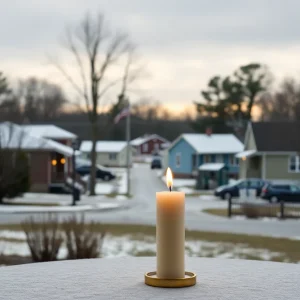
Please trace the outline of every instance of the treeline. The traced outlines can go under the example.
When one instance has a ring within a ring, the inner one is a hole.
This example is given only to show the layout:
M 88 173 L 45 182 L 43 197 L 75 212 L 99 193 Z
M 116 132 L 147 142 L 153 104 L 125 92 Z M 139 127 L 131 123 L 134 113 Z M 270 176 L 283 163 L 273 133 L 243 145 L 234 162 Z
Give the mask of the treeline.
M 224 77 L 216 76 L 209 80 L 207 88 L 201 91 L 199 102 L 195 103 L 195 110 L 197 110 L 197 118 L 193 119 L 188 115 L 182 115 L 180 119 L 172 116 L 169 111 L 164 108 L 158 103 L 154 103 L 150 100 L 142 100 L 131 106 L 131 134 L 133 138 L 146 134 L 157 133 L 170 140 L 174 140 L 179 134 L 193 132 L 204 132 L 207 127 L 211 127 L 213 131 L 218 133 L 233 132 L 243 139 L 247 122 L 252 119 L 264 121 L 273 121 L 300 120 L 300 80 L 293 78 L 285 78 L 271 93 L 272 75 L 266 67 L 259 64 L 250 64 L 241 67 L 230 75 Z M 13 89 L 2 72 L 0 74 L 0 115 L 1 121 L 10 121 L 21 124 L 36 124 L 51 123 L 75 133 L 82 139 L 91 139 L 91 129 L 87 114 L 81 110 L 68 100 L 60 86 L 37 78 L 30 78 L 20 81 Z M 125 140 L 125 125 L 123 120 L 115 126 L 113 119 L 123 106 L 122 99 L 119 98 L 106 113 L 100 114 L 98 118 L 99 139 L 112 140 Z
M 92 139 L 91 128 L 88 118 L 88 115 L 73 103 L 69 101 L 60 86 L 37 78 L 29 78 L 18 83 L 13 89 L 2 72 L 0 74 L 0 121 L 10 121 L 19 124 L 53 124 L 75 133 L 82 139 Z M 194 131 L 191 126 L 192 121 L 188 115 L 178 119 L 174 119 L 167 110 L 158 103 L 154 103 L 149 100 L 142 100 L 132 106 L 131 111 L 131 134 L 133 138 L 149 133 L 157 133 L 170 140 L 174 139 L 181 133 Z M 113 121 L 115 115 L 118 111 L 113 112 L 114 103 L 107 113 L 99 114 L 98 121 L 98 131 L 99 139 L 112 140 L 125 140 L 125 132 L 124 119 L 115 125 Z

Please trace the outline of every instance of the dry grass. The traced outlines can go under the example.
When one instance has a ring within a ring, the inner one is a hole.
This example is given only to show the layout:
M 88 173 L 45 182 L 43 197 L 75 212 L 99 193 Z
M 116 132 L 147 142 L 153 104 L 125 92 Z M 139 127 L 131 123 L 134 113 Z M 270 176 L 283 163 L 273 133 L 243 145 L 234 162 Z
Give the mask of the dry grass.
M 39 222 L 32 218 L 25 221 L 22 225 L 24 231 L 26 235 L 26 239 L 31 255 L 33 261 L 38 262 L 54 261 L 57 260 L 58 253 L 63 241 L 63 239 L 59 229 L 59 224 L 58 220 L 56 216 L 49 215 L 48 217 Z
M 250 218 L 269 217 L 273 217 L 278 218 L 280 215 L 280 207 L 279 205 L 261 206 L 262 205 L 256 206 L 252 204 L 244 204 L 244 205 L 240 207 L 234 206 L 232 208 L 232 215 L 244 215 Z M 227 208 L 214 208 L 212 209 L 204 209 L 203 212 L 209 213 L 217 216 L 226 217 L 228 216 L 228 212 Z M 299 218 L 300 216 L 300 208 L 298 207 L 285 207 L 284 212 L 285 217 L 289 218 L 290 217 L 294 218 L 296 216 L 293 214 L 297 213 Z
M 66 245 L 68 252 L 67 259 L 79 259 L 96 258 L 100 256 L 103 242 L 105 235 L 104 231 L 99 232 L 95 229 L 96 223 L 92 222 L 86 224 L 84 220 L 84 214 L 79 222 L 76 217 L 73 217 L 63 223 L 62 228 L 65 234 L 66 241 Z
M 275 238 L 256 235 L 251 235 L 227 233 L 200 231 L 192 231 L 186 230 L 186 239 L 195 240 L 199 240 L 215 242 L 220 242 L 238 244 L 244 244 L 250 248 L 259 249 L 265 249 L 274 252 L 282 253 L 282 257 L 291 262 L 296 262 L 300 261 L 300 241 L 286 238 Z M 130 235 L 134 238 L 138 239 L 144 236 L 155 236 L 155 226 L 118 224 L 105 224 L 95 223 L 92 230 L 99 233 L 104 232 L 115 236 Z M 0 225 L 0 230 L 21 230 L 20 225 L 16 224 L 14 225 Z M 282 261 L 283 259 L 279 257 L 277 261 Z M 37 228 L 38 224 L 36 224 Z

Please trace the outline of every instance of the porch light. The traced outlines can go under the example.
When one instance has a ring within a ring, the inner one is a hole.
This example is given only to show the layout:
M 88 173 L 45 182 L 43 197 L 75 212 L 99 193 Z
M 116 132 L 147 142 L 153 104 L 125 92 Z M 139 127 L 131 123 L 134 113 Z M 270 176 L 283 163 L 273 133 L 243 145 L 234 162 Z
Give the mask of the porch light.
M 52 165 L 55 166 L 57 165 L 57 160 L 53 159 L 51 162 Z
M 60 164 L 65 164 L 66 163 L 66 159 L 65 158 L 61 158 L 60 162 L 62 163 Z
M 242 158 L 243 161 L 246 161 L 247 158 L 244 156 Z

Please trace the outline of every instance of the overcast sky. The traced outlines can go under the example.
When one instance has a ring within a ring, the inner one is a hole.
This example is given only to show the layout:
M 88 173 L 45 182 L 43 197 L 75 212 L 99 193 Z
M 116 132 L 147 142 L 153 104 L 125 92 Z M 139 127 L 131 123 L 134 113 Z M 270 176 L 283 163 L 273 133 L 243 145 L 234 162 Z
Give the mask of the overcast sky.
M 35 76 L 46 78 L 50 81 L 64 83 L 47 61 L 47 53 L 60 53 L 60 41 L 66 25 L 75 23 L 88 11 L 103 11 L 113 27 L 128 31 L 131 37 L 139 47 L 139 52 L 151 76 L 139 84 L 141 95 L 150 97 L 175 106 L 191 104 L 193 100 L 200 100 L 199 91 L 204 88 L 209 78 L 216 74 L 227 75 L 240 65 L 255 61 L 267 64 L 276 78 L 300 75 L 300 37 L 299 33 L 300 23 L 299 13 L 300 9 L 300 0 L 247 0 L 243 1 L 237 0 L 121 0 L 12 0 L 2 2 L 0 14 L 0 52 L 1 68 L 11 79 Z M 68 86 L 64 85 L 65 91 L 69 90 Z

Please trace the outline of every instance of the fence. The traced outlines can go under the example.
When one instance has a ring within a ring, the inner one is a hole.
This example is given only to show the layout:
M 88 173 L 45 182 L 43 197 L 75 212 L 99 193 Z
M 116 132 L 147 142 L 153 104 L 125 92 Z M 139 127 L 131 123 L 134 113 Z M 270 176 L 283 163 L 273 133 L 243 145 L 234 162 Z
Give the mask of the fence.
M 272 217 L 281 219 L 290 218 L 300 218 L 300 203 L 289 203 L 282 201 L 279 203 L 264 203 L 262 200 L 258 201 L 245 201 L 229 199 L 228 202 L 228 216 L 229 218 L 234 215 L 243 215 L 249 218 Z

